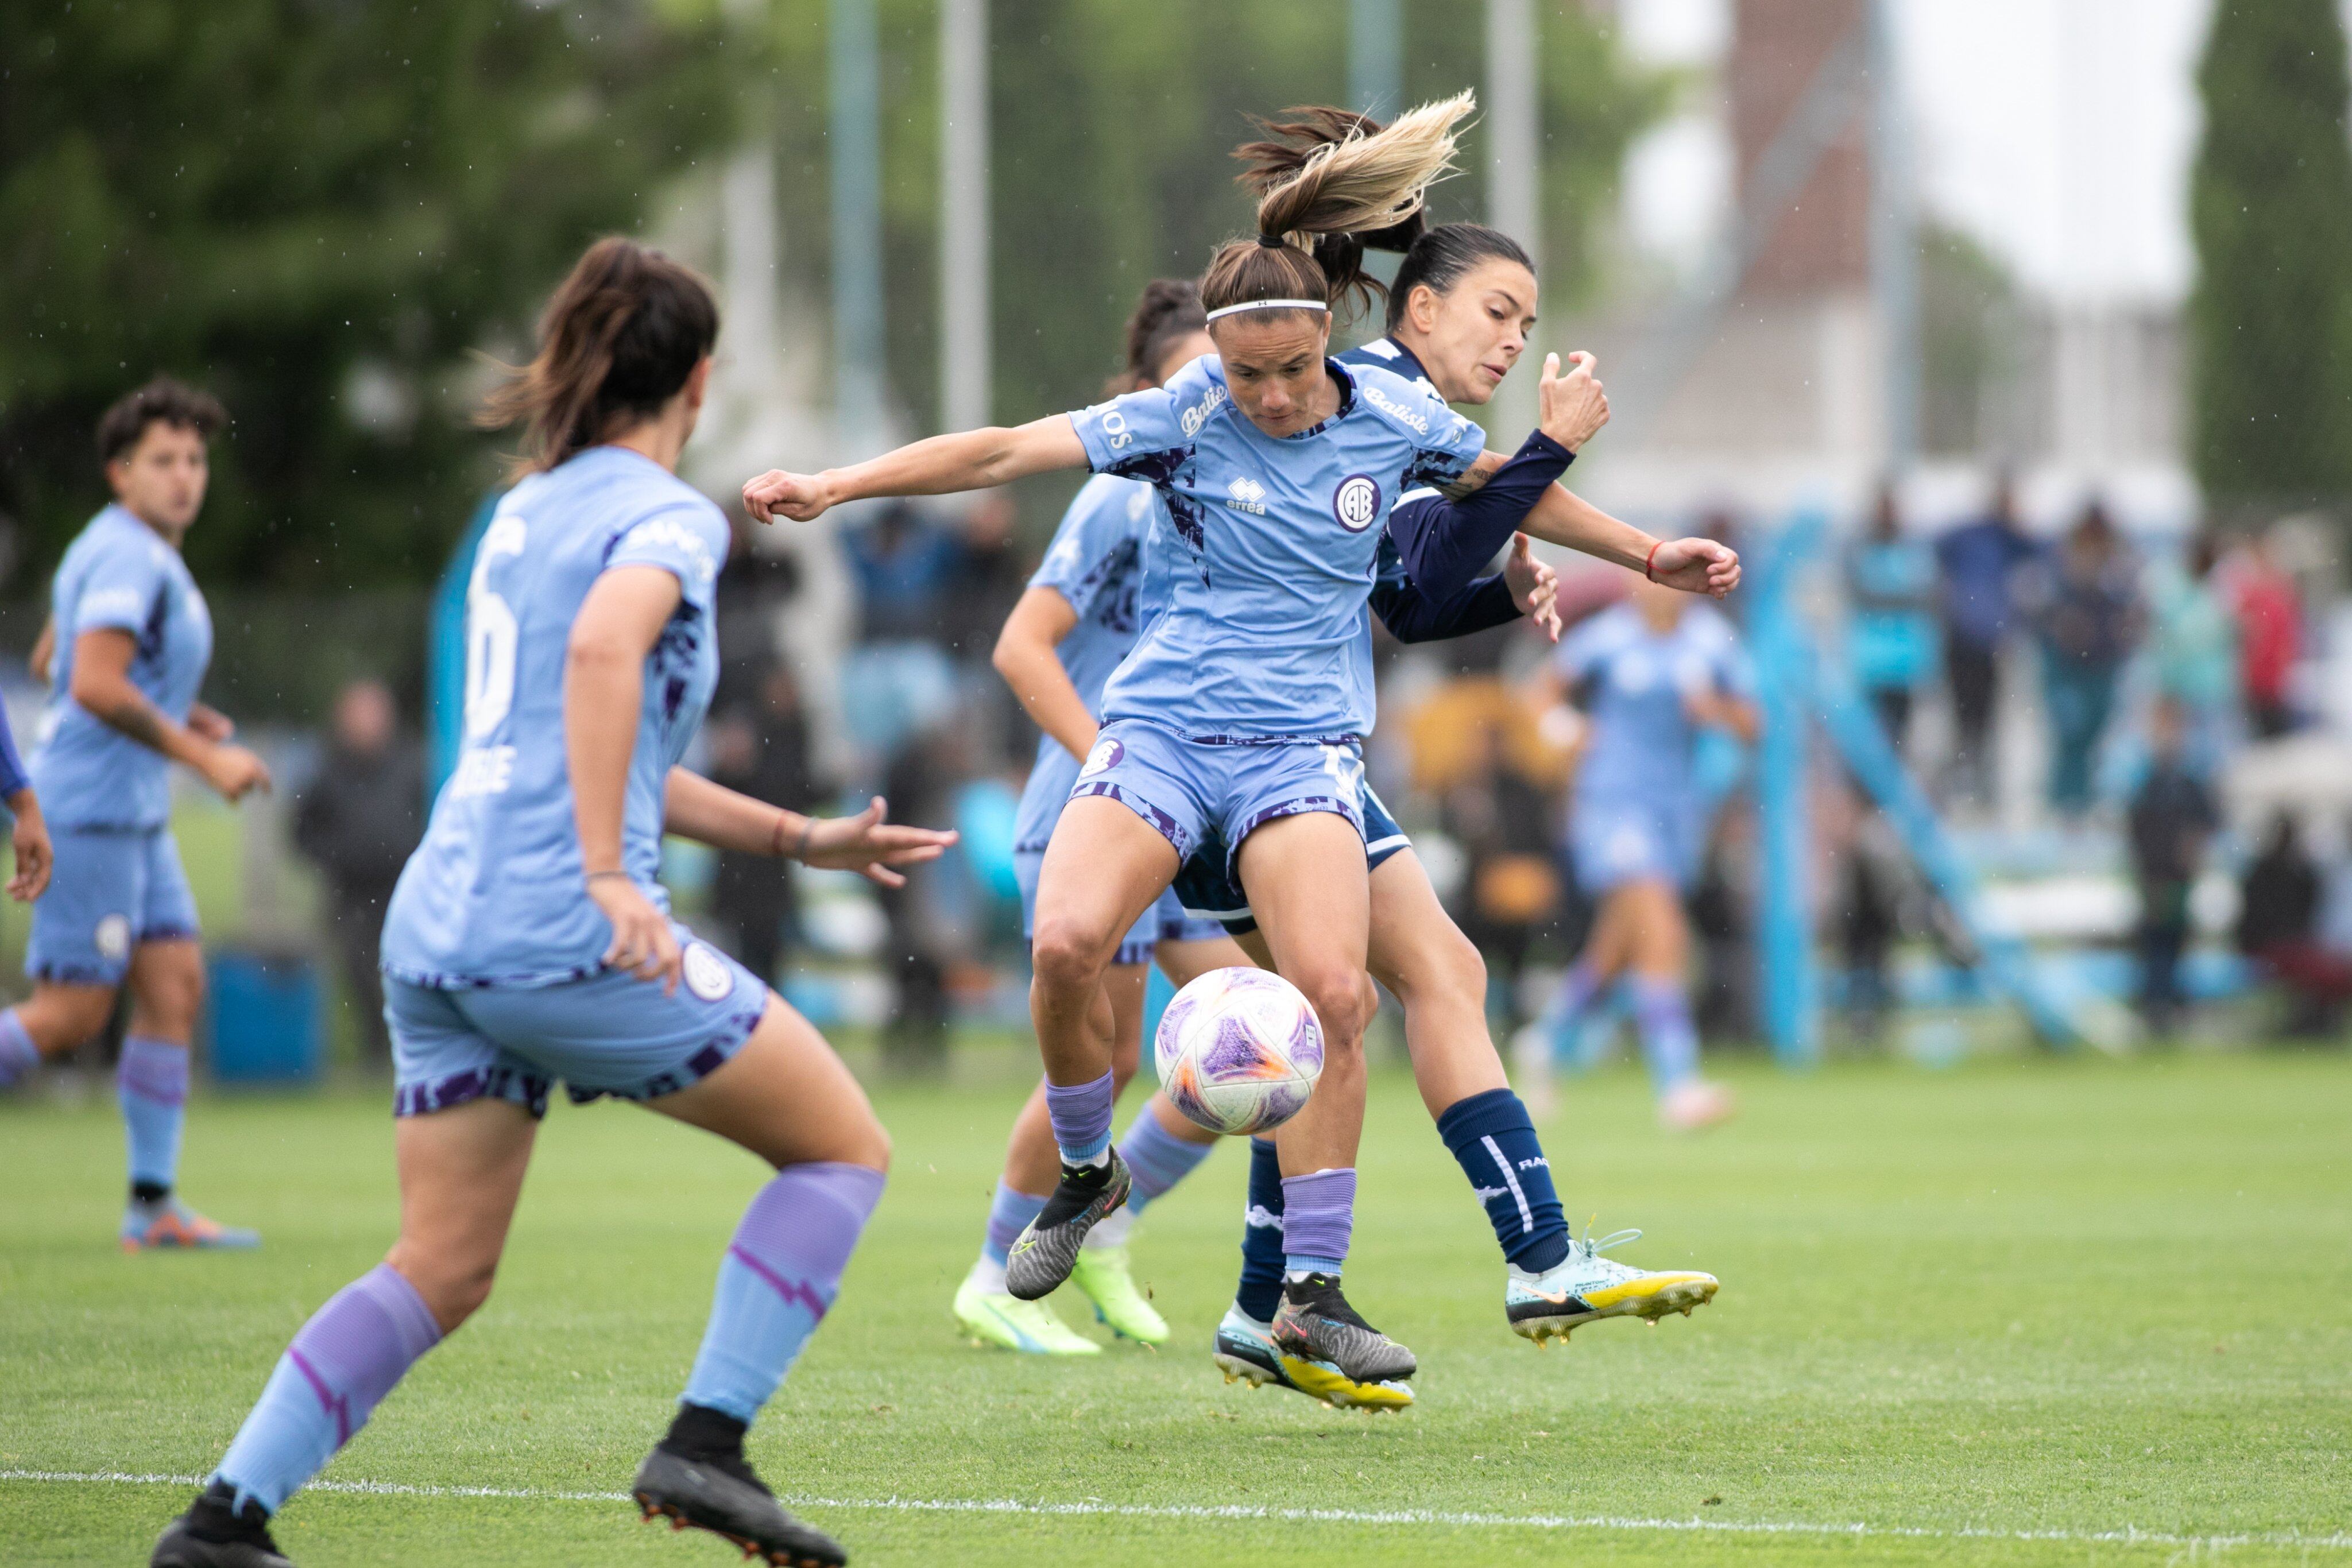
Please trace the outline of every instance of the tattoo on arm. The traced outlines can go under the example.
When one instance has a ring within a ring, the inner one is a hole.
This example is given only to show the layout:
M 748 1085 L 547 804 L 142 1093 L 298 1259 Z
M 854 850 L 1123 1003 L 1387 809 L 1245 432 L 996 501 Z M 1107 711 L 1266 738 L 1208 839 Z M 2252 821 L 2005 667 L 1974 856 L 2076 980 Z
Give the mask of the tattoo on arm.
M 145 747 L 160 752 L 163 749 L 165 737 L 161 713 L 142 695 L 134 690 L 114 703 L 109 710 L 97 716 L 118 732 Z

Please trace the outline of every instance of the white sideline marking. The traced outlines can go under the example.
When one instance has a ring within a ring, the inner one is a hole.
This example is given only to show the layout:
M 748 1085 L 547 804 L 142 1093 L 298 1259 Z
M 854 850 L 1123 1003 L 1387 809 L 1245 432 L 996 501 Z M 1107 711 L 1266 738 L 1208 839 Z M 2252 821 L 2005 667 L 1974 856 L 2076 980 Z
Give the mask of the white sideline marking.
M 1428 1510 L 1376 1511 L 1233 1505 L 1200 1506 L 1030 1501 L 1016 1500 L 834 1499 L 801 1494 L 779 1494 L 779 1501 L 796 1508 L 920 1512 L 1123 1517 L 1211 1521 L 1257 1521 L 1464 1527 L 1929 1539 L 1965 1539 L 2193 1547 L 2265 1545 L 2352 1550 L 2352 1532 L 2319 1536 L 2283 1533 L 2192 1536 L 2129 1528 L 2103 1531 L 2030 1530 L 1966 1527 L 1949 1530 L 1834 1522 L 1676 1520 L 1603 1516 L 1519 1515 Z M 317 1479 L 302 1490 L 327 1493 L 442 1498 L 622 1502 L 633 1501 L 628 1492 L 421 1485 L 356 1480 Z M 176 1475 L 0 1469 L 0 1481 L 202 1487 L 209 1478 Z

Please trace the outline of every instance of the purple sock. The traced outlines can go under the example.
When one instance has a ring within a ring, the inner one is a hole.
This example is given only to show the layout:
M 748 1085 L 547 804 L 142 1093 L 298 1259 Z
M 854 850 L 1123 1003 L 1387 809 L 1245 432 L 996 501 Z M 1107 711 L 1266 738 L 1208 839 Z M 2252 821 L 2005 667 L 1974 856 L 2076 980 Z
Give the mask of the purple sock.
M 1132 1186 L 1125 1207 L 1129 1213 L 1138 1213 L 1192 1172 L 1213 1150 L 1215 1145 L 1190 1143 L 1169 1133 L 1147 1103 L 1118 1145 L 1120 1156 L 1131 1170 Z
M 1636 976 L 1630 984 L 1640 1040 L 1655 1091 L 1662 1095 L 1697 1075 L 1699 1045 L 1684 988 L 1676 981 Z
M 1358 1173 L 1352 1168 L 1326 1168 L 1308 1175 L 1283 1177 L 1285 1266 L 1287 1273 L 1340 1273 L 1349 1247 Z
M 1000 1179 L 990 1210 L 983 1246 L 983 1255 L 1000 1267 L 1008 1262 L 1010 1249 L 1024 1228 L 1040 1214 L 1048 1197 L 1018 1191 Z
M 189 1078 L 189 1052 L 185 1045 L 131 1035 L 124 1040 L 118 1065 L 117 1097 L 125 1125 L 130 1180 L 135 1187 L 169 1189 L 175 1185 Z
M 439 1326 L 413 1286 L 387 1264 L 381 1264 L 341 1291 L 303 1326 L 283 1355 L 215 1475 L 235 1490 L 236 1508 L 251 1499 L 273 1514 L 350 1439 L 411 1364 L 439 1342 Z
M 1093 1082 L 1066 1087 L 1046 1082 L 1046 1099 L 1054 1134 L 1065 1164 L 1075 1165 L 1093 1164 L 1109 1146 L 1116 1090 L 1112 1074 L 1108 1071 Z
M 0 1012 L 0 1089 L 6 1089 L 38 1068 L 41 1059 L 40 1054 L 20 1022 L 14 1008 Z
M 855 1164 L 815 1162 L 783 1167 L 749 1205 L 719 1269 L 712 1311 L 682 1402 L 723 1412 L 748 1425 L 772 1395 L 835 1300 L 842 1273 L 885 1185 L 884 1173 Z

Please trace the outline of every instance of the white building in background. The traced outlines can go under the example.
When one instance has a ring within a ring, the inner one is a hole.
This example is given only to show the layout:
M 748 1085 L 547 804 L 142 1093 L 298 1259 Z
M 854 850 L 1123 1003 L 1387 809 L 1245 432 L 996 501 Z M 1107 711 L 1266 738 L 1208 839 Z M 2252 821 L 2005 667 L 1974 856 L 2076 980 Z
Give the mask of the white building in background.
M 2190 278 L 2186 181 L 2198 126 L 2193 72 L 2211 0 L 1888 0 L 1899 128 L 1896 166 L 1910 171 L 1909 202 L 1921 217 L 1969 235 L 2004 267 L 2020 296 L 1984 392 L 1978 451 L 1929 454 L 1916 473 L 1919 507 L 1930 517 L 1974 506 L 1984 465 L 2005 460 L 2026 473 L 2028 503 L 2047 516 L 2096 486 L 2137 522 L 2175 527 L 2194 513 L 2196 497 L 2181 460 L 2183 362 L 2179 315 Z M 1849 78 L 1834 131 L 1812 135 L 1802 183 L 1784 196 L 1783 217 L 1754 235 L 1737 282 L 1706 312 L 1693 311 L 1741 211 L 1770 181 L 1767 153 L 1792 117 L 1821 116 L 1841 48 L 1868 24 L 1870 0 L 1618 0 L 1623 41 L 1638 60 L 1694 74 L 1685 102 L 1628 153 L 1622 197 L 1621 271 L 1643 284 L 1574 332 L 1601 354 L 1620 416 L 1579 477 L 1594 499 L 1632 515 L 1664 515 L 1717 503 L 1768 511 L 1806 496 L 1856 500 L 1885 467 L 1891 451 L 1888 327 L 1871 269 L 1873 149 L 1868 80 Z

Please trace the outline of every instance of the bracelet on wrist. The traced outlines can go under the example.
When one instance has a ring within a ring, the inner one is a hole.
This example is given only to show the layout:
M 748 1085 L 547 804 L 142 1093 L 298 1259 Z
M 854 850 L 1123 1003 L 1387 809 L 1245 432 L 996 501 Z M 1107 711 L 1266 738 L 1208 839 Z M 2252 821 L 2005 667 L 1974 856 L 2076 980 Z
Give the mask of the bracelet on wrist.
M 790 858 L 805 863 L 806 854 L 818 820 L 812 815 L 803 817 L 802 831 L 790 854 Z
M 584 880 L 591 883 L 601 879 L 622 878 L 630 878 L 630 873 L 626 870 L 614 868 L 587 872 L 584 876 Z
M 1661 539 L 1654 542 L 1645 559 L 1644 571 L 1646 580 L 1654 583 L 1657 581 L 1654 570 L 1654 557 L 1665 541 Z

